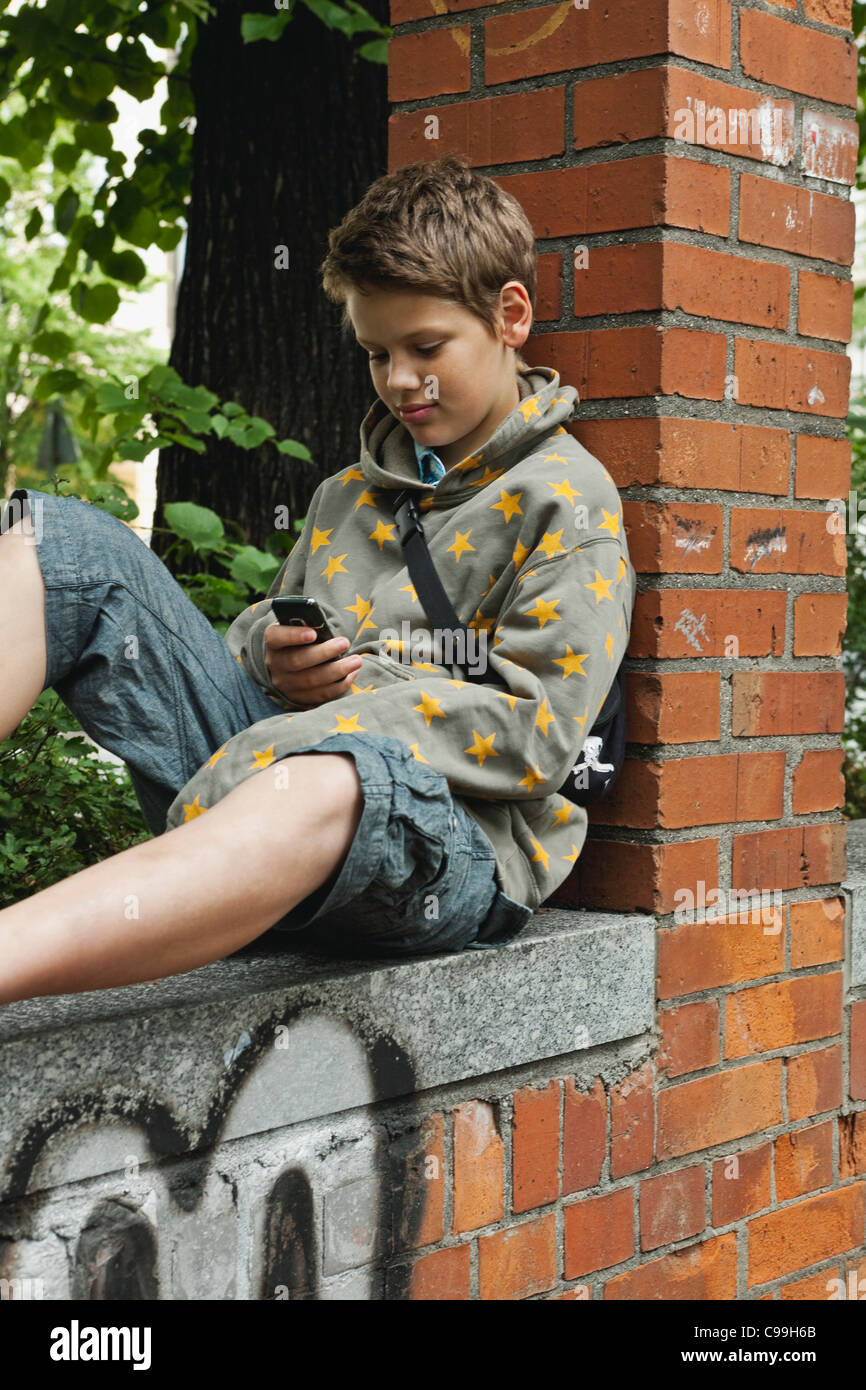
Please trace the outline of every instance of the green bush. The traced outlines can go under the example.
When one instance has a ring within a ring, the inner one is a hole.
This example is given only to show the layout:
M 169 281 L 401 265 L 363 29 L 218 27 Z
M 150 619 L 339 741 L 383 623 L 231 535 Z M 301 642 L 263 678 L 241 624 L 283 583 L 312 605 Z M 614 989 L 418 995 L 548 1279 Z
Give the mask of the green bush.
M 85 738 L 76 720 L 55 694 L 46 690 L 12 736 L 0 745 L 0 900 L 5 907 L 149 836 L 126 769 L 101 757 L 95 746 Z

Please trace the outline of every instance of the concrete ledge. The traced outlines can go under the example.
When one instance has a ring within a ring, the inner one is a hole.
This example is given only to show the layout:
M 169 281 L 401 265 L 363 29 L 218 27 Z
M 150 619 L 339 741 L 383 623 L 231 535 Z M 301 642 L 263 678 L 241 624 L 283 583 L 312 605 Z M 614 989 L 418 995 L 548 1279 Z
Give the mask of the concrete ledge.
M 349 961 L 257 943 L 234 957 L 172 979 L 140 986 L 22 1002 L 0 1009 L 0 1201 L 122 1168 L 131 1146 L 138 1151 L 142 1132 L 153 1157 L 191 1153 L 233 1139 L 644 1033 L 654 1024 L 654 917 L 540 909 L 517 940 L 497 951 L 472 951 L 396 961 Z
M 841 886 L 846 902 L 847 929 L 850 934 L 845 954 L 850 964 L 850 988 L 857 989 L 866 986 L 866 819 L 848 821 L 847 832 L 847 867 L 846 880 Z

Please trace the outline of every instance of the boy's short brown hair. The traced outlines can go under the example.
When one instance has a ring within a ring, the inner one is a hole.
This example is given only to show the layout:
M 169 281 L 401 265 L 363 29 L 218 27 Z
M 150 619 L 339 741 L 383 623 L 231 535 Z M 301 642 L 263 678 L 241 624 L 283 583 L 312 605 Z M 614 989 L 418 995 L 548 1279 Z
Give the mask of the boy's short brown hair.
M 456 302 L 478 315 L 495 332 L 500 288 L 511 279 L 524 284 L 534 312 L 537 277 L 537 248 L 531 225 L 519 202 L 488 176 L 471 169 L 463 156 L 451 154 L 433 160 L 413 163 L 377 179 L 357 204 L 329 234 L 329 252 L 320 267 L 324 292 L 333 302 L 343 305 L 342 329 L 352 331 L 346 300 L 348 289 L 364 291 L 365 287 L 412 289 Z

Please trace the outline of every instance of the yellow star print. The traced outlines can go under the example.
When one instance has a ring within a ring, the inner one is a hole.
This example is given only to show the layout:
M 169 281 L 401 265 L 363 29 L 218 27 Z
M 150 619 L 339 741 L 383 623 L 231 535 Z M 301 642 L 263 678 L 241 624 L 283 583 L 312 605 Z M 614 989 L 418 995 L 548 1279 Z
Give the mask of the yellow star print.
M 564 800 L 562 804 L 555 813 L 555 822 L 563 824 L 568 822 L 573 809 L 572 803 Z
M 349 716 L 336 715 L 337 725 L 328 732 L 332 733 L 363 732 L 369 731 L 357 723 L 359 716 L 355 713 Z
M 518 782 L 518 786 L 526 785 L 528 791 L 532 791 L 536 783 L 544 781 L 545 779 L 537 764 L 533 770 L 528 764 L 524 764 L 526 771 L 526 776 Z
M 584 675 L 588 674 L 584 671 L 582 664 L 588 657 L 589 653 L 578 654 L 574 653 L 569 644 L 566 644 L 566 656 L 562 658 L 553 658 L 554 664 L 560 664 L 563 668 L 563 679 L 574 673 Z
M 570 482 L 566 479 L 559 483 L 555 483 L 548 480 L 548 484 L 556 494 L 566 497 L 569 502 L 573 502 L 573 498 L 584 495 L 580 492 L 572 488 Z
M 480 478 L 471 484 L 474 487 L 482 488 L 500 476 L 501 476 L 504 470 L 502 468 L 492 469 L 486 464 L 484 473 Z
M 613 651 L 614 641 L 612 634 L 608 633 L 606 639 L 605 646 L 609 659 L 613 660 Z
M 538 396 L 532 396 L 521 401 L 518 407 L 523 415 L 524 421 L 528 421 L 533 416 L 541 416 L 538 400 Z
M 418 602 L 417 594 L 413 585 L 411 583 L 401 587 L 400 592 L 409 592 L 412 602 Z
M 472 731 L 474 740 L 473 744 L 463 750 L 467 754 L 475 756 L 479 759 L 479 766 L 483 766 L 487 756 L 500 756 L 492 746 L 496 735 L 495 731 L 486 737 L 482 737 L 478 731 L 473 727 Z
M 565 549 L 561 543 L 564 527 L 555 534 L 545 533 L 544 537 L 537 547 L 545 552 L 548 558 L 557 553 L 564 553 Z
M 523 494 L 519 492 L 510 495 L 504 488 L 500 490 L 500 500 L 490 506 L 490 510 L 501 510 L 507 524 L 514 515 L 523 515 L 522 510 L 519 504 Z
M 421 762 L 430 764 L 428 760 L 420 754 L 418 743 L 408 745 L 417 760 Z
M 517 697 L 513 694 L 504 692 L 496 692 L 497 697 L 505 699 L 509 701 L 511 711 L 513 712 Z
M 213 754 L 208 761 L 208 767 L 212 769 L 221 758 L 227 754 L 227 744 L 224 744 L 217 750 Z
M 573 842 L 572 847 L 572 853 L 569 855 L 563 855 L 562 858 L 567 862 L 574 864 L 578 857 L 580 852 L 577 846 Z
M 536 853 L 530 862 L 539 862 L 543 863 L 545 870 L 549 872 L 549 854 L 536 839 L 530 836 L 530 841 L 536 849 Z
M 471 533 L 471 528 L 463 533 L 457 531 L 455 540 L 453 544 L 447 548 L 449 552 L 454 551 L 457 562 L 465 551 L 474 551 L 475 547 L 469 543 L 468 537 Z
M 363 599 L 359 593 L 356 593 L 356 604 L 344 606 L 346 611 L 354 614 L 359 622 L 367 617 L 372 608 L 372 601 Z
M 329 584 L 334 574 L 339 572 L 346 573 L 347 571 L 341 562 L 346 558 L 348 551 L 338 557 L 331 556 L 326 566 L 321 573 L 326 578 Z
M 343 486 L 349 481 L 353 479 L 362 481 L 364 476 L 362 471 L 358 467 L 353 467 L 346 470 L 341 479 Z
M 356 500 L 354 510 L 358 509 L 363 505 L 369 505 L 375 507 L 377 504 L 376 499 L 370 491 L 365 489 Z
M 445 712 L 438 708 L 440 702 L 439 698 L 429 696 L 422 689 L 421 694 L 422 703 L 411 707 L 416 711 L 420 712 L 424 715 L 427 727 L 429 728 L 432 717 L 446 717 Z
M 583 731 L 588 714 L 588 706 L 587 704 L 583 716 L 573 716 L 576 722 L 578 722 L 581 728 L 581 731 Z
M 613 580 L 605 580 L 597 569 L 595 571 L 595 581 L 584 586 L 593 591 L 596 595 L 596 603 L 600 602 L 604 597 L 613 601 L 613 597 L 609 590 Z
M 374 531 L 370 534 L 369 539 L 376 540 L 381 551 L 385 540 L 390 540 L 394 539 L 392 534 L 394 529 L 395 523 L 384 523 L 380 517 Z
M 597 529 L 608 529 L 613 537 L 619 535 L 619 524 L 618 515 L 614 513 L 609 513 L 602 507 L 602 513 L 605 519 Z
M 320 530 L 314 526 L 313 530 L 311 546 L 314 555 L 320 545 L 326 545 L 330 543 L 328 539 L 334 528 L 330 528 L 327 530 Z
M 205 813 L 208 808 L 204 807 L 199 804 L 199 795 L 197 794 L 191 804 L 184 804 L 183 808 L 184 812 L 184 823 L 188 822 L 200 815 Z
M 562 616 L 555 611 L 556 605 L 562 600 L 545 600 L 539 597 L 534 608 L 524 610 L 527 616 L 534 616 L 539 620 L 539 628 L 543 629 L 547 621 L 554 620 L 562 620 Z
M 544 698 L 539 709 L 535 720 L 536 727 L 541 727 L 545 736 L 548 736 L 548 728 L 550 723 L 555 722 L 555 718 L 549 710 L 547 706 L 547 702 Z
M 248 770 L 262 770 L 271 764 L 274 760 L 274 745 L 272 744 L 265 750 L 261 751 L 257 750 L 253 750 L 254 762 L 249 766 Z
M 531 551 L 518 540 L 515 547 L 512 558 L 516 570 L 520 569 L 524 561 Z

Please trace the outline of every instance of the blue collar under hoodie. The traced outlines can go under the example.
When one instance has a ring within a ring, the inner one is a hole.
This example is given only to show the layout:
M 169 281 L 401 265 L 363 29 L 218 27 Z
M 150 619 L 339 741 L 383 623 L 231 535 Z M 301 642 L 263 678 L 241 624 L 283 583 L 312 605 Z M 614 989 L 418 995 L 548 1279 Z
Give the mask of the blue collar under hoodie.
M 627 648 L 635 591 L 635 573 L 629 558 L 618 491 L 605 467 L 566 430 L 579 396 L 550 366 L 518 370 L 519 402 L 475 453 L 449 468 L 435 485 L 421 480 L 415 443 L 405 425 L 377 398 L 361 424 L 359 457 L 316 487 L 302 533 L 266 598 L 244 611 L 226 634 L 229 648 L 261 688 L 276 699 L 275 714 L 238 733 L 213 755 L 180 792 L 169 810 L 168 828 L 205 811 L 257 770 L 301 747 L 314 745 L 334 732 L 381 733 L 400 739 L 418 761 L 440 773 L 494 847 L 498 887 L 517 904 L 536 909 L 573 870 L 586 838 L 588 813 L 559 792 L 599 711 Z M 345 635 L 362 663 L 349 690 L 337 699 L 310 708 L 289 703 L 272 685 L 265 661 L 264 632 L 273 619 L 270 600 L 280 594 L 304 594 L 317 600 L 334 635 Z M 407 485 L 416 491 L 430 553 L 455 610 L 485 649 L 496 683 L 469 683 L 453 652 L 438 648 L 407 570 L 390 502 Z

